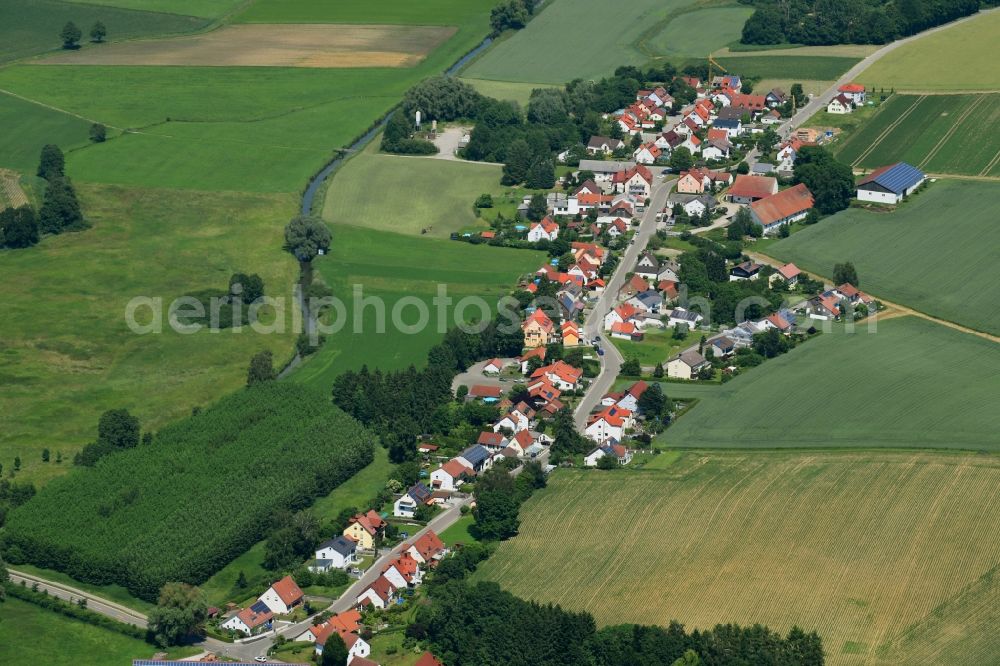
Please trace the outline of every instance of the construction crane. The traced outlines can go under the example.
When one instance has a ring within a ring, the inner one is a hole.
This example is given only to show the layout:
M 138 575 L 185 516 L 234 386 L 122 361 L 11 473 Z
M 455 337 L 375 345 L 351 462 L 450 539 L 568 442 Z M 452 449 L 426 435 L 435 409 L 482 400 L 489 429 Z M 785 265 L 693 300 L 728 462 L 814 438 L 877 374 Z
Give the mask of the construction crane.
M 726 69 L 713 58 L 710 54 L 707 59 L 708 61 L 708 69 L 707 84 L 710 88 L 712 84 L 712 69 L 713 65 L 724 73 L 728 73 L 728 70 Z

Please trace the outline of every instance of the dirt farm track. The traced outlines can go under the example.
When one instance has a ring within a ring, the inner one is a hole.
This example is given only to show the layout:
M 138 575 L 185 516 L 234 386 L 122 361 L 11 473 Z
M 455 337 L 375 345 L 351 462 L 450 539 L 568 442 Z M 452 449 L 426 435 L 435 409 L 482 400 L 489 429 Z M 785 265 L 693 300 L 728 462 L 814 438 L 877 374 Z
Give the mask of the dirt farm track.
M 173 66 L 250 66 L 336 68 L 359 67 L 412 67 L 454 34 L 456 28 L 432 26 L 314 24 L 252 24 L 227 26 L 201 35 L 167 39 L 132 41 L 72 52 L 62 52 L 41 61 L 47 64 Z

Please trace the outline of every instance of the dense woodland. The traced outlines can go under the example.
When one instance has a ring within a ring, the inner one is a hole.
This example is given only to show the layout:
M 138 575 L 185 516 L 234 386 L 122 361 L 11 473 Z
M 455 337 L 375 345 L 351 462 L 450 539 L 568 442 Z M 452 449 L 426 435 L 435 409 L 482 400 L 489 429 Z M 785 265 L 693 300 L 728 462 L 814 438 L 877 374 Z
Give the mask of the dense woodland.
M 740 0 L 745 4 L 751 4 L 757 8 L 744 25 L 741 41 L 745 44 L 762 45 L 788 43 L 809 45 L 858 44 L 883 44 L 977 12 L 980 6 L 980 0 Z
M 135 444 L 127 423 L 122 424 L 130 448 L 100 457 L 92 467 L 82 467 L 50 482 L 35 498 L 10 513 L 4 536 L 4 556 L 13 563 L 26 562 L 64 572 L 79 580 L 96 584 L 118 583 L 143 599 L 154 600 L 167 580 L 199 584 L 273 530 L 280 511 L 300 510 L 350 477 L 373 459 L 373 437 L 356 422 L 319 395 L 295 384 L 269 382 L 227 396 L 211 407 L 162 430 L 154 437 Z
M 585 612 L 571 612 L 556 606 L 525 601 L 503 591 L 494 583 L 471 584 L 457 578 L 429 586 L 432 603 L 419 609 L 415 623 L 406 630 L 410 636 L 427 639 L 437 657 L 450 666 L 638 666 L 669 665 L 693 651 L 682 664 L 703 664 L 707 666 L 816 666 L 824 663 L 822 643 L 819 635 L 794 628 L 785 637 L 763 626 L 718 625 L 707 631 L 689 631 L 674 621 L 667 626 L 620 625 L 598 629 L 592 616 Z

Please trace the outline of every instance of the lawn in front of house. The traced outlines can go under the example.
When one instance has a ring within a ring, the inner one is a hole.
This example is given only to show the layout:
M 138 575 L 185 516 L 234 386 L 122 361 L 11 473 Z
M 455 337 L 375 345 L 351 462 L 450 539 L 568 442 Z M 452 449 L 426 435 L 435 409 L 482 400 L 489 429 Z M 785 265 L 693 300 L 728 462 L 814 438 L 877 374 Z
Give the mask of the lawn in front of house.
M 651 327 L 646 329 L 643 340 L 638 342 L 611 337 L 607 331 L 602 335 L 615 346 L 626 360 L 635 356 L 643 367 L 655 366 L 658 362 L 665 366 L 668 358 L 696 343 L 701 338 L 697 332 L 687 332 L 683 338 L 679 340 L 673 337 L 673 329 L 669 328 L 661 330 Z

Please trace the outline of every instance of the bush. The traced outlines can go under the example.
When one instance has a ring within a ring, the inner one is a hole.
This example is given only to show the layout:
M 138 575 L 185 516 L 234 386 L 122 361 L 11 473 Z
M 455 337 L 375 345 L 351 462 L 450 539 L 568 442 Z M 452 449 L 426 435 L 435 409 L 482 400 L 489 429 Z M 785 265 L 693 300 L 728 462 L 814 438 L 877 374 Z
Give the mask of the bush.
M 277 506 L 292 511 L 306 507 L 316 497 L 327 493 L 374 459 L 372 437 L 358 423 L 330 405 L 325 396 L 292 384 L 270 382 L 230 395 L 204 411 L 158 432 L 155 442 L 108 455 L 91 468 L 80 468 L 49 483 L 34 499 L 12 513 L 8 521 L 5 538 L 9 559 L 63 571 L 79 580 L 100 585 L 116 582 L 141 598 L 153 601 L 166 581 L 202 582 L 271 531 L 270 519 Z

